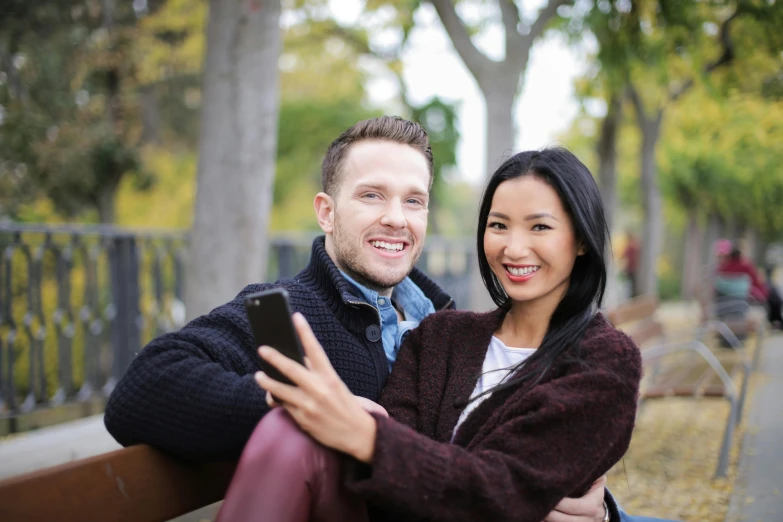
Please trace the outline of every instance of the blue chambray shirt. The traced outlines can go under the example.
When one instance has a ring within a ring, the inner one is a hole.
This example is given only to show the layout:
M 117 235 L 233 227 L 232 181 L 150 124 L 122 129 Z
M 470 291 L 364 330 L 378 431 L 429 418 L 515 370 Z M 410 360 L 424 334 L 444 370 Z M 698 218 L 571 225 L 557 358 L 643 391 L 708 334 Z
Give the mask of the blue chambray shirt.
M 390 371 L 395 361 L 401 345 L 406 335 L 413 329 L 427 316 L 435 312 L 434 305 L 408 276 L 396 286 L 392 293 L 392 298 L 404 312 L 405 319 L 400 322 L 390 299 L 379 295 L 376 291 L 366 288 L 341 271 L 342 276 L 357 288 L 366 302 L 378 310 L 381 322 L 382 342 L 389 366 Z

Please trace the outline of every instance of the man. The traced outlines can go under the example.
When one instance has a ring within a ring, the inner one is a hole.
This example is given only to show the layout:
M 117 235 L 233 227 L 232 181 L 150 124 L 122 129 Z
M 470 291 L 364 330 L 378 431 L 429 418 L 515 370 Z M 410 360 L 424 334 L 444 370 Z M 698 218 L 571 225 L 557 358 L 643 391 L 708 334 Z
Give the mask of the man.
M 243 304 L 243 296 L 276 286 L 288 290 L 292 310 L 304 314 L 338 374 L 355 395 L 374 401 L 379 396 L 405 334 L 430 313 L 455 306 L 451 298 L 414 266 L 421 253 L 426 232 L 429 193 L 433 177 L 432 155 L 426 132 L 417 124 L 390 116 L 358 122 L 330 145 L 322 165 L 322 191 L 314 199 L 317 219 L 326 236 L 314 240 L 309 265 L 294 278 L 271 284 L 250 284 L 234 300 L 189 323 L 181 331 L 160 336 L 139 353 L 115 389 L 107 404 L 105 422 L 110 433 L 123 445 L 147 443 L 188 460 L 237 459 L 259 419 L 270 409 L 252 375 L 261 367 Z M 581 499 L 564 499 L 546 519 L 551 522 L 575 522 L 604 519 L 602 483 Z M 606 495 L 616 520 L 620 519 L 610 495 Z

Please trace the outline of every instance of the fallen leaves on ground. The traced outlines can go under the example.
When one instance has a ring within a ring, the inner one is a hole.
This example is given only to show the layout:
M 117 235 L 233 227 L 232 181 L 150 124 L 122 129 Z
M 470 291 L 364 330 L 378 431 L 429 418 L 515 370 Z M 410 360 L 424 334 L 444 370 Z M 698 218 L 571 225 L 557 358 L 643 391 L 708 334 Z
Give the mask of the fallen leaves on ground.
M 667 518 L 689 522 L 724 522 L 737 473 L 737 460 L 740 442 L 747 427 L 744 419 L 735 431 L 727 477 L 716 479 L 714 477 L 729 410 L 728 400 L 716 398 L 667 398 L 646 401 L 640 411 L 630 448 L 625 457 L 609 473 L 609 486 L 613 494 L 627 512 L 634 515 Z M 747 405 L 753 399 L 750 392 Z

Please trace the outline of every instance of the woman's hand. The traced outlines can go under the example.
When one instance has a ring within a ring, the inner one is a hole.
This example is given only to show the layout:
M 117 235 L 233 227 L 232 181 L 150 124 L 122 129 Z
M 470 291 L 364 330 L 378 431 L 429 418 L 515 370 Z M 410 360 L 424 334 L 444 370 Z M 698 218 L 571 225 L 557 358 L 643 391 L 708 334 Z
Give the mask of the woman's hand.
M 565 498 L 561 500 L 552 512 L 545 518 L 544 522 L 603 522 L 605 515 L 604 492 L 607 480 L 607 477 L 604 475 L 593 483 L 589 491 L 583 496 L 579 498 Z
M 358 396 L 354 396 L 355 399 L 363 409 L 370 413 L 374 413 L 379 414 L 385 417 L 389 417 L 387 410 L 379 404 L 363 397 Z
M 363 462 L 370 463 L 374 452 L 377 427 L 375 420 L 340 379 L 304 317 L 296 312 L 292 318 L 306 354 L 306 368 L 266 345 L 259 348 L 261 357 L 289 378 L 296 386 L 288 385 L 272 379 L 262 372 L 257 372 L 255 378 L 259 385 L 268 392 L 267 401 L 271 400 L 271 395 L 287 410 L 301 428 L 320 443 L 350 455 Z
M 364 397 L 354 395 L 354 398 L 363 409 L 370 413 L 375 413 L 385 417 L 389 417 L 387 410 L 379 404 Z M 270 392 L 266 392 L 266 402 L 271 408 L 282 407 L 277 401 L 276 402 Z M 305 360 L 307 367 L 310 368 L 307 358 Z

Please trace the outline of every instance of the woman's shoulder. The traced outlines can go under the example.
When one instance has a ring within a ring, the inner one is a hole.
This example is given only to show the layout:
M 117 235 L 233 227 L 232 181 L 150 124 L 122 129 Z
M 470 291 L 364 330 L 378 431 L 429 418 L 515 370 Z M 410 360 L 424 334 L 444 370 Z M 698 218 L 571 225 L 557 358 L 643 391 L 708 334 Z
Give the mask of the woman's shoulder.
M 421 322 L 419 327 L 426 331 L 432 331 L 442 329 L 447 329 L 452 332 L 454 329 L 471 331 L 476 328 L 486 327 L 493 327 L 501 321 L 505 312 L 501 310 L 496 310 L 489 312 L 478 312 L 454 310 L 442 310 L 428 316 Z
M 611 366 L 624 366 L 630 364 L 641 369 L 641 352 L 634 342 L 628 335 L 614 327 L 611 323 L 600 311 L 591 320 L 582 338 L 582 356 Z

